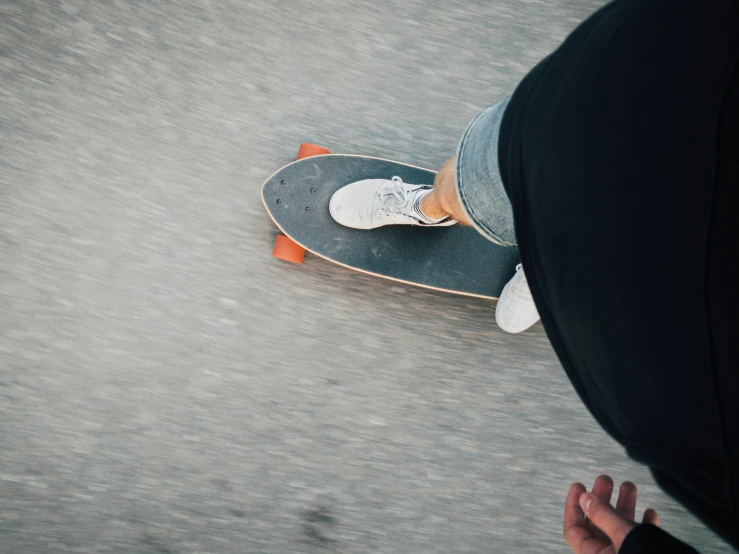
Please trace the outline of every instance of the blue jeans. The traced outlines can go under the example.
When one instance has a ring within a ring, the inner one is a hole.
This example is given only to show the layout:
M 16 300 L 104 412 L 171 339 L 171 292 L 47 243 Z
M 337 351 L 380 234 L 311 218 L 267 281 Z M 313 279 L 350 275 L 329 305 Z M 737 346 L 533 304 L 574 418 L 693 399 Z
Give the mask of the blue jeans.
M 460 141 L 456 157 L 455 184 L 460 203 L 474 227 L 487 238 L 501 246 L 516 246 L 512 207 L 503 186 L 498 163 L 498 139 L 504 112 L 511 98 L 510 94 L 501 101 L 487 108 L 471 122 Z

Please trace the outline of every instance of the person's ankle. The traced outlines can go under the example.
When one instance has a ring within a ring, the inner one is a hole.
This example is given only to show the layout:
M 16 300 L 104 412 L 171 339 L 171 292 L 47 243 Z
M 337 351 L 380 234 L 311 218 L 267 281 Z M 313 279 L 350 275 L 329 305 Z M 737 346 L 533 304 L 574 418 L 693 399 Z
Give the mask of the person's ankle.
M 431 189 L 422 197 L 419 204 L 419 208 L 423 215 L 430 220 L 437 221 L 446 218 L 449 214 L 445 211 L 444 211 L 433 193 L 433 189 Z

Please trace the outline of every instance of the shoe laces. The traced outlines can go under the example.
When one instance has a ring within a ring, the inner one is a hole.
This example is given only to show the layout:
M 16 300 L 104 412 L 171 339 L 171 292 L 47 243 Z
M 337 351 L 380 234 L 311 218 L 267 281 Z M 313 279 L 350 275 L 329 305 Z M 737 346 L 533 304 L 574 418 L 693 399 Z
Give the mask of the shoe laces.
M 404 186 L 405 184 L 399 176 L 393 176 L 391 180 L 383 184 L 378 190 L 378 209 L 387 212 L 404 214 L 407 210 L 405 210 L 410 199 L 410 191 Z

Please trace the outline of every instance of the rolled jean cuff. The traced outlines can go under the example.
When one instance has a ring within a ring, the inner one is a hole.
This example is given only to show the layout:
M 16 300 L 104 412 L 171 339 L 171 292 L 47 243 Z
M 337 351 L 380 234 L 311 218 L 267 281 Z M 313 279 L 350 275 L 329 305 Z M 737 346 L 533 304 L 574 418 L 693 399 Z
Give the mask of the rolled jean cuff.
M 460 141 L 457 151 L 455 173 L 455 183 L 459 202 L 474 227 L 487 238 L 501 246 L 516 246 L 512 207 L 503 186 L 498 161 L 498 142 L 503 114 L 511 98 L 511 94 L 500 102 L 487 108 L 471 122 Z

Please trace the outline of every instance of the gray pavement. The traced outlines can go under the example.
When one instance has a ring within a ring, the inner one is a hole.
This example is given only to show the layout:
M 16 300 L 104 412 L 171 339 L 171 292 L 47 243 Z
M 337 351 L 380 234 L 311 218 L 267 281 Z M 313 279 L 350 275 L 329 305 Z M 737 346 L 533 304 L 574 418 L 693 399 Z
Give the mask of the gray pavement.
M 637 482 L 641 491 L 640 512 L 649 505 L 659 510 L 665 528 L 710 554 L 729 549 L 655 486 L 646 469 L 630 461 L 584 409 L 561 369 L 540 325 L 517 337 L 496 329 L 492 303 L 415 289 L 356 274 L 309 256 L 301 268 L 270 258 L 275 231 L 259 200 L 262 180 L 293 157 L 300 141 L 317 141 L 339 152 L 370 154 L 435 168 L 451 155 L 466 124 L 481 109 L 502 96 L 601 2 L 560 0 L 440 1 L 340 0 L 63 1 L 2 0 L 0 7 L 0 552 L 359 552 L 569 552 L 561 534 L 563 502 L 571 481 L 591 482 L 601 472 Z

